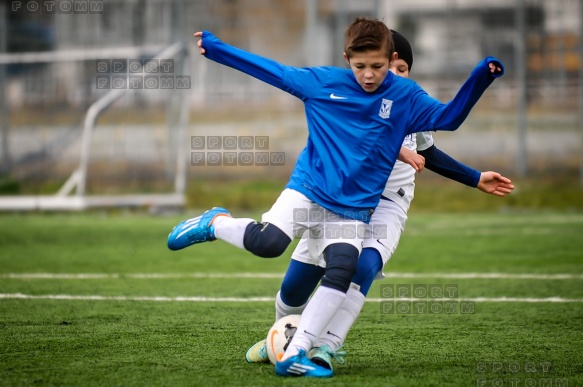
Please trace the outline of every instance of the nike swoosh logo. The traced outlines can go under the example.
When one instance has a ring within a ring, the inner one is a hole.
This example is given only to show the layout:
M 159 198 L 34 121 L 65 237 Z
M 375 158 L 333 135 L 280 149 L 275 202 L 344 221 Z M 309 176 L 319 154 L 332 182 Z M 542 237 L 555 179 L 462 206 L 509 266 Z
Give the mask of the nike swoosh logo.
M 384 247 L 386 246 L 379 240 L 379 239 L 375 240 Z
M 330 96 L 331 99 L 338 99 L 343 100 L 347 99 L 346 97 L 338 96 L 333 93 L 331 93 Z
M 333 333 L 329 331 L 327 331 L 327 334 L 331 335 L 335 337 L 340 338 L 338 335 L 336 335 Z

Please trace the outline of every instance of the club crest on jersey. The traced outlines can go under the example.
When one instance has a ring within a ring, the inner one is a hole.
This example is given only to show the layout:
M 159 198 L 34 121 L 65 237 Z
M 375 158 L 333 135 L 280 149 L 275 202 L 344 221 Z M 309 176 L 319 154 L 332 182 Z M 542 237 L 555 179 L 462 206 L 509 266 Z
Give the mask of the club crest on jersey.
M 384 119 L 386 119 L 390 117 L 391 108 L 393 103 L 393 101 L 392 100 L 382 99 L 382 104 L 379 112 L 379 116 Z

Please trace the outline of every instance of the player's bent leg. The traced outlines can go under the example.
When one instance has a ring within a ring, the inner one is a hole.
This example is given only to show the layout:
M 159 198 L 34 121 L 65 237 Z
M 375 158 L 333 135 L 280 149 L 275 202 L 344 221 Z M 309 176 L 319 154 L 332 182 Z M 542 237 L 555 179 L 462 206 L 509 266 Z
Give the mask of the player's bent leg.
M 344 300 L 337 312 L 322 333 L 316 342 L 315 347 L 309 354 L 312 361 L 317 364 L 328 367 L 332 370 L 332 358 L 341 363 L 345 363 L 343 357 L 347 353 L 340 351 L 350 329 L 356 320 L 364 305 L 365 297 L 360 291 L 355 288 L 351 287 L 347 292 Z
M 276 316 L 276 321 L 285 316 L 293 314 L 301 314 L 306 306 L 309 297 L 317 285 L 324 272 L 324 268 L 318 266 L 296 261 L 292 259 L 288 268 L 281 286 L 281 290 L 277 292 L 275 304 Z M 253 345 L 246 353 L 246 360 L 251 363 L 260 362 L 269 362 L 267 351 L 265 344 L 266 340 L 261 340 Z
M 175 226 L 168 236 L 167 244 L 169 249 L 174 250 L 179 250 L 194 244 L 203 242 L 216 240 L 214 233 L 214 228 L 212 224 L 215 219 L 220 216 L 231 216 L 229 212 L 225 209 L 220 207 L 214 207 L 201 215 L 184 221 Z
M 346 296 L 346 292 L 356 269 L 356 262 L 360 251 L 350 243 L 337 243 L 327 246 L 325 251 L 327 268 L 321 286 L 316 290 L 305 309 L 296 332 L 281 361 L 297 355 L 300 351 L 309 352 L 326 327 L 340 307 Z
M 252 347 L 250 347 L 245 356 L 247 362 L 252 363 L 269 363 L 269 358 L 267 353 L 266 342 L 266 338 L 254 344 Z
M 260 257 L 267 258 L 277 257 L 282 255 L 291 242 L 291 238 L 283 231 L 277 227 L 269 223 L 252 223 L 247 226 L 245 232 L 243 242 L 245 249 Z
M 351 327 L 352 327 L 361 311 L 365 301 L 365 296 L 369 289 L 376 275 L 382 269 L 382 259 L 380 254 L 375 248 L 364 248 L 358 260 L 357 272 L 353 279 L 353 283 L 347 292 L 346 297 L 341 306 L 319 338 L 316 343 L 316 347 L 310 351 L 309 356 L 314 363 L 332 369 L 332 359 L 336 359 L 340 364 L 344 362 L 343 356 L 346 354 L 339 351 L 343 344 Z
M 320 334 L 342 303 L 345 296 L 343 292 L 322 285 L 318 288 L 309 302 L 301 318 L 295 334 L 286 351 L 282 359 L 276 365 L 276 371 L 279 375 L 288 374 L 302 370 L 302 364 L 307 365 L 310 371 L 322 376 L 320 377 L 329 377 L 333 375 L 332 370 L 314 363 L 307 358 L 306 353 L 313 347 L 315 340 Z M 328 371 L 322 374 L 323 370 Z

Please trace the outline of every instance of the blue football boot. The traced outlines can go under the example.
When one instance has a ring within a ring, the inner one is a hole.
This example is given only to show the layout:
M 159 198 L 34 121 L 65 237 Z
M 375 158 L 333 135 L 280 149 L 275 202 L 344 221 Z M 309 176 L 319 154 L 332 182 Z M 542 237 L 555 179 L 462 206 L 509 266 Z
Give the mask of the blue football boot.
M 203 242 L 216 240 L 212 223 L 217 216 L 232 216 L 225 208 L 215 207 L 197 217 L 189 219 L 180 223 L 174 227 L 168 237 L 167 245 L 170 250 L 179 250 L 194 244 Z
M 300 349 L 298 355 L 294 356 L 282 361 L 277 361 L 275 368 L 276 374 L 282 376 L 302 376 L 316 378 L 328 378 L 333 376 L 333 371 L 318 365 L 309 360 L 304 350 Z

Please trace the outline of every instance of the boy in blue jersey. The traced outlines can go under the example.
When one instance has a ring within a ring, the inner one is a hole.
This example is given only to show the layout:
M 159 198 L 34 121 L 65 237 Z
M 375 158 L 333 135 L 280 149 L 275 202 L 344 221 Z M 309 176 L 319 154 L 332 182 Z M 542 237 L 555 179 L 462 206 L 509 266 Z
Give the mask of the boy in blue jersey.
M 263 214 L 261 224 L 250 219 L 232 218 L 224 208 L 214 208 L 195 218 L 184 221 L 174 228 L 168 238 L 168 248 L 176 250 L 198 243 L 220 239 L 262 257 L 276 257 L 283 253 L 293 238 L 309 233 L 308 249 L 311 256 L 324 256 L 326 261 L 325 276 L 303 312 L 299 327 L 283 357 L 276 365 L 276 374 L 286 376 L 332 377 L 333 371 L 309 361 L 307 353 L 340 307 L 356 271 L 358 257 L 362 249 L 365 225 L 369 221 L 378 203 L 405 137 L 414 133 L 429 130 L 454 130 L 458 128 L 481 95 L 494 79 L 503 74 L 503 67 L 497 59 L 489 57 L 480 62 L 451 102 L 444 104 L 430 97 L 416 83 L 389 73 L 389 62 L 394 51 L 390 31 L 381 21 L 359 18 L 347 27 L 344 54 L 351 69 L 332 67 L 298 68 L 287 66 L 225 44 L 207 31 L 195 33 L 201 53 L 210 59 L 246 73 L 296 96 L 304 102 L 309 134 L 306 146 L 299 157 L 286 188 L 268 212 Z
M 376 234 L 370 233 L 365 237 L 363 249 L 358 261 L 357 272 L 347 293 L 345 300 L 308 355 L 312 362 L 332 370 L 331 358 L 343 361 L 344 352 L 339 351 L 345 340 L 349 330 L 356 320 L 364 304 L 365 298 L 374 279 L 384 279 L 383 269 L 397 246 L 407 218 L 407 213 L 414 195 L 415 179 L 415 171 L 419 172 L 425 167 L 446 177 L 490 194 L 501 196 L 511 193 L 514 188 L 510 180 L 495 172 L 479 172 L 456 161 L 435 147 L 431 134 L 424 132 L 409 137 L 404 141 L 400 156 L 393 169 L 370 223 L 374 229 L 385 231 Z M 324 258 L 310 256 L 307 246 L 307 239 L 303 238 L 294 251 L 275 303 L 276 320 L 291 314 L 301 314 L 311 294 L 324 274 L 326 265 Z M 413 63 L 413 54 L 409 42 L 398 32 L 392 31 L 395 53 L 390 65 L 390 71 L 407 79 Z M 269 362 L 264 339 L 252 346 L 246 353 L 246 361 L 251 362 Z

